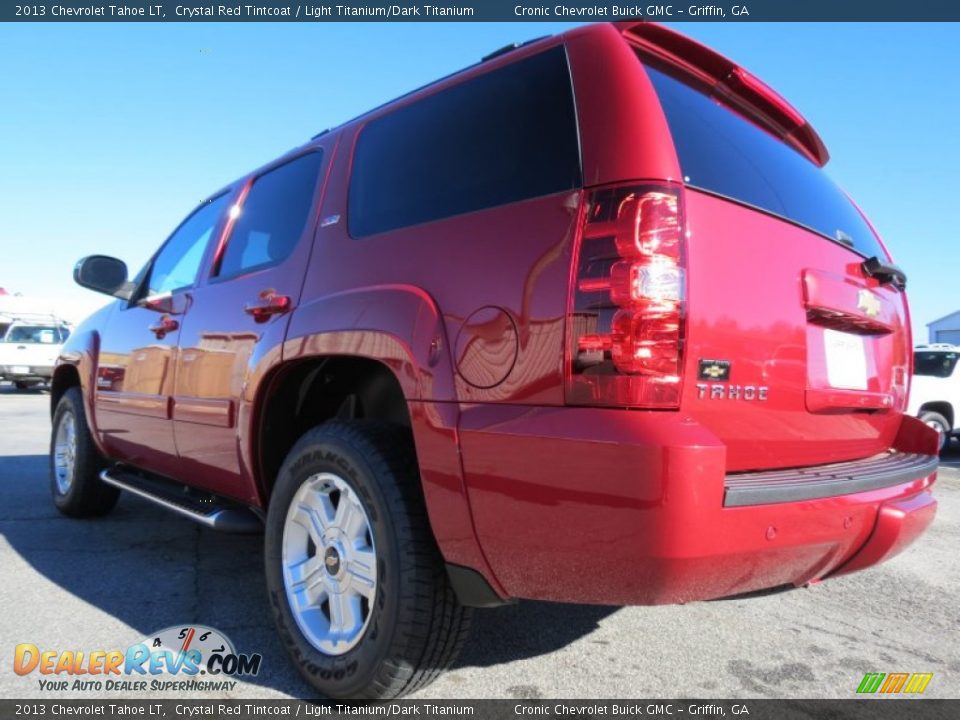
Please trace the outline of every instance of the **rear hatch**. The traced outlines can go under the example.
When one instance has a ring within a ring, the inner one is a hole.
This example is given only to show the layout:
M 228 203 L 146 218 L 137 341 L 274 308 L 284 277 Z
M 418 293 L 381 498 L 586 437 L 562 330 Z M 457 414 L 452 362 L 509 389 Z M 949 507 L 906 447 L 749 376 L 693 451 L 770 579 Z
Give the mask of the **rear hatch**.
M 723 57 L 670 32 L 668 43 L 655 25 L 653 39 L 635 33 L 636 50 L 659 99 L 673 139 L 683 177 L 682 213 L 686 236 L 686 286 L 681 409 L 721 438 L 727 446 L 729 471 L 805 466 L 863 458 L 886 451 L 894 441 L 907 399 L 910 342 L 907 305 L 899 277 L 889 269 L 889 259 L 870 224 L 820 167 L 828 160 L 826 149 L 804 118 L 767 87 Z

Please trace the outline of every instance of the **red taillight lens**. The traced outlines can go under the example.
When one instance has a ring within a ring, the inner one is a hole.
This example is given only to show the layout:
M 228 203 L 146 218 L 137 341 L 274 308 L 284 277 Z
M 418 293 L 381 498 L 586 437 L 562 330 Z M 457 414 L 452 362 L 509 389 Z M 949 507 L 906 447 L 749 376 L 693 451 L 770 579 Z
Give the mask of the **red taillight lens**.
M 629 191 L 619 204 L 617 210 L 617 224 L 616 243 L 618 253 L 625 258 L 658 256 L 674 258 L 678 261 L 681 242 L 678 206 L 679 198 L 673 193 L 654 191 L 643 192 Z
M 662 408 L 675 408 L 679 406 L 685 288 L 683 231 L 679 190 L 671 188 L 630 186 L 599 189 L 588 192 L 579 236 L 568 326 L 567 402 L 577 404 Z

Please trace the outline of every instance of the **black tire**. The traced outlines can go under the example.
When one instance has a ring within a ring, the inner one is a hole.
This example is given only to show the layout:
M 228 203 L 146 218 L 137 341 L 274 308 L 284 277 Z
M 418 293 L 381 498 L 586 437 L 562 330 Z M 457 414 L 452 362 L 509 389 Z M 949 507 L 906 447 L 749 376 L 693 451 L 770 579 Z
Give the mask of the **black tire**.
M 94 443 L 86 420 L 82 393 L 80 387 L 72 387 L 65 392 L 54 411 L 49 460 L 50 485 L 54 503 L 61 513 L 71 517 L 90 517 L 105 515 L 115 506 L 119 496 L 119 490 L 102 482 L 99 475 L 105 464 Z M 73 456 L 73 476 L 65 490 L 59 481 L 55 457 L 58 431 L 61 424 L 68 421 L 71 416 L 74 420 L 76 441 Z
M 34 384 L 24 381 L 15 381 L 15 385 L 16 389 L 21 391 L 30 389 Z
M 266 522 L 265 541 L 266 582 L 272 611 L 282 641 L 303 678 L 325 696 L 338 699 L 388 699 L 408 694 L 430 683 L 455 660 L 468 636 L 472 611 L 459 605 L 431 532 L 422 495 L 412 438 L 408 430 L 393 425 L 370 421 L 330 421 L 306 433 L 289 452 L 273 489 Z M 365 631 L 352 649 L 340 655 L 325 654 L 312 645 L 301 632 L 287 599 L 281 562 L 283 531 L 289 506 L 299 488 L 309 478 L 321 472 L 337 474 L 357 494 L 366 512 L 376 550 L 377 588 Z
M 940 449 L 941 453 L 946 448 L 949 443 L 951 428 L 948 422 L 944 416 L 938 413 L 931 411 L 924 411 L 919 414 L 919 419 L 930 426 L 936 426 L 940 434 Z

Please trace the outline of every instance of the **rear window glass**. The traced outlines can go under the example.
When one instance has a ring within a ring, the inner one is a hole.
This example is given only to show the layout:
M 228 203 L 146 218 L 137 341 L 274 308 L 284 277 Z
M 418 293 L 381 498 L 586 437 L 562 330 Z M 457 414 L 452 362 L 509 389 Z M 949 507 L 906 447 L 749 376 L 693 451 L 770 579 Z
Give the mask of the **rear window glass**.
M 349 192 L 349 229 L 352 236 L 359 237 L 574 188 L 580 185 L 579 147 L 570 78 L 564 48 L 558 47 L 456 85 L 371 121 L 360 133 L 356 146 Z
M 851 247 L 864 256 L 886 257 L 872 231 L 859 212 L 825 172 L 792 148 L 741 116 L 688 85 L 650 66 L 645 67 L 659 97 L 670 128 L 686 185 L 708 191 L 770 212 Z
M 916 352 L 914 356 L 914 374 L 917 375 L 946 378 L 951 376 L 957 364 L 960 353 L 954 352 L 944 352 Z

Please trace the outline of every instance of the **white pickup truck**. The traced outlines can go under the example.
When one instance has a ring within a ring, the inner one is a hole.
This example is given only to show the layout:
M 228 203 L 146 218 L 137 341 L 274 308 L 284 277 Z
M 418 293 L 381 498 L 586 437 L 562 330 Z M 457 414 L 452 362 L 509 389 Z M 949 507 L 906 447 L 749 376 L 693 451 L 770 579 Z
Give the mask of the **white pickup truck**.
M 960 407 L 960 372 L 957 368 L 960 357 L 960 347 L 947 344 L 917 345 L 914 354 L 914 376 L 912 380 L 908 413 L 917 416 L 940 433 L 942 450 L 948 444 L 951 436 L 957 433 Z
M 52 377 L 54 364 L 63 343 L 69 335 L 69 328 L 66 323 L 53 316 L 30 316 L 22 315 L 0 324 L 0 380 L 12 381 L 18 389 L 26 389 L 38 385 L 48 383 Z

